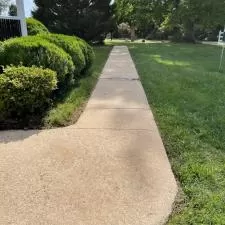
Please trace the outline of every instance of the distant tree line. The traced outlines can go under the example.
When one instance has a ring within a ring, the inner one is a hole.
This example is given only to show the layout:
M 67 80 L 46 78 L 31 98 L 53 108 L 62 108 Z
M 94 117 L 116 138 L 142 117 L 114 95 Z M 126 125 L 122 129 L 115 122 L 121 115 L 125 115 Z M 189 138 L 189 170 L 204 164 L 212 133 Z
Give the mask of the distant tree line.
M 202 1 L 198 0 L 117 0 L 113 1 L 109 0 L 34 0 L 36 8 L 32 13 L 34 18 L 40 21 L 52 32 L 70 35 L 76 35 L 90 42 L 102 42 L 108 33 L 113 33 L 114 37 L 128 37 L 134 40 L 135 38 L 154 39 L 169 39 L 175 41 L 181 41 L 194 42 L 197 40 L 217 40 L 218 31 L 224 27 L 225 23 L 225 0 L 206 0 Z M 0 13 L 4 11 L 8 8 L 9 15 L 17 15 L 16 5 L 8 5 L 9 0 L 0 0 Z
M 225 21 L 225 15 L 224 11 L 225 7 L 225 1 L 219 0 L 206 0 L 202 1 L 198 0 L 116 0 L 116 9 L 117 21 L 120 23 L 127 23 L 133 31 L 133 35 L 131 32 L 131 39 L 135 32 L 139 37 L 153 39 L 166 39 L 170 38 L 177 41 L 181 41 L 194 42 L 198 39 L 202 40 L 204 39 L 213 40 L 217 40 L 218 31 L 223 28 Z

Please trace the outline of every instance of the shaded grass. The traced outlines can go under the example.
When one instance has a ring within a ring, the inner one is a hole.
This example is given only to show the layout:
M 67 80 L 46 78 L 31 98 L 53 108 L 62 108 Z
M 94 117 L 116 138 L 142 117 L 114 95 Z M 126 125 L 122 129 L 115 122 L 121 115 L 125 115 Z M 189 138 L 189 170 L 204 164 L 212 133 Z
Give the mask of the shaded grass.
M 94 47 L 96 57 L 93 65 L 91 69 L 87 75 L 79 81 L 58 99 L 54 107 L 49 110 L 47 114 L 43 120 L 44 126 L 46 128 L 56 127 L 69 125 L 75 123 L 79 117 L 91 93 L 97 82 L 99 76 L 101 72 L 108 57 L 111 47 L 104 46 L 100 47 Z
M 225 224 L 225 125 L 225 72 L 219 73 L 218 69 L 220 49 L 216 46 L 177 44 L 129 44 L 130 51 L 138 69 L 148 99 L 152 108 L 171 162 L 174 173 L 179 181 L 184 194 L 181 204 L 176 206 L 177 209 L 171 217 L 168 224 L 205 224 L 221 225 Z

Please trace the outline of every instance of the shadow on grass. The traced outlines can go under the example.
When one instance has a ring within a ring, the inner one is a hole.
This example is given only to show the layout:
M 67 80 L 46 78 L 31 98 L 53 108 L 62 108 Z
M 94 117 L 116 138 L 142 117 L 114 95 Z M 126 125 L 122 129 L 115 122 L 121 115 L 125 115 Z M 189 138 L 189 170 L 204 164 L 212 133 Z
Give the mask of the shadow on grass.
M 225 72 L 218 73 L 220 49 L 216 46 L 181 44 L 171 44 L 171 46 L 160 44 L 141 45 L 131 45 L 130 49 L 144 87 L 148 99 L 152 107 L 156 119 L 173 168 L 173 170 L 180 182 L 185 195 L 185 204 L 183 209 L 173 215 L 168 224 L 224 224 L 224 215 L 221 214 L 225 209 L 223 204 L 225 195 L 224 188 L 225 184 L 224 175 L 225 147 L 225 119 L 224 115 L 225 107 L 224 101 L 225 97 Z

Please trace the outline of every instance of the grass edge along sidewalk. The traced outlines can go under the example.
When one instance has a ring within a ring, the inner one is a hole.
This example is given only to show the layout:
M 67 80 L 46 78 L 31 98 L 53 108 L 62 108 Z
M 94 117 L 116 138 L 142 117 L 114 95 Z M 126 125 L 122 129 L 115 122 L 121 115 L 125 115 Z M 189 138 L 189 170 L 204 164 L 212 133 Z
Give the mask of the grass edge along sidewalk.
M 224 117 L 225 106 L 224 102 L 225 96 L 225 72 L 218 73 L 218 60 L 220 49 L 215 46 L 180 44 L 130 44 L 128 45 L 137 68 L 148 99 L 155 116 L 175 174 L 181 185 L 184 197 L 176 204 L 174 213 L 167 224 L 208 224 L 221 225 L 225 224 L 225 190 L 225 137 L 224 133 L 225 127 L 225 115 Z

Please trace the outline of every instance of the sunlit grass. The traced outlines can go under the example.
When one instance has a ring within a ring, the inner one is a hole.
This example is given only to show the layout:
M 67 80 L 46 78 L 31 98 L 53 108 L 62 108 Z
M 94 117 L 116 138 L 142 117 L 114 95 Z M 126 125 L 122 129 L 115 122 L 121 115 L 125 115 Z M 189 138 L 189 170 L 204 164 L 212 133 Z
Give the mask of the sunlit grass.
M 189 63 L 177 60 L 172 60 L 164 59 L 162 56 L 158 55 L 153 55 L 152 58 L 157 62 L 161 64 L 167 65 L 171 65 L 184 66 L 190 66 L 190 65 Z
M 109 39 L 105 39 L 105 43 L 106 45 L 110 45 L 123 44 L 123 45 L 126 44 L 131 44 L 133 43 L 137 44 L 141 44 L 143 43 L 143 39 L 138 39 L 133 42 L 130 42 L 132 41 L 128 38 L 123 38 L 125 39 L 112 39 L 114 40 Z M 169 43 L 169 41 L 165 41 L 153 40 L 145 40 L 145 43 L 149 44 L 150 43 L 161 43 L 161 42 L 165 43 Z
M 225 73 L 218 72 L 220 49 L 216 46 L 177 44 L 128 44 L 139 73 L 150 104 L 152 108 L 171 162 L 173 170 L 180 184 L 184 194 L 174 213 L 167 224 L 176 224 L 183 225 L 190 224 L 194 225 L 198 224 L 207 225 L 221 225 L 225 224 L 225 128 Z

